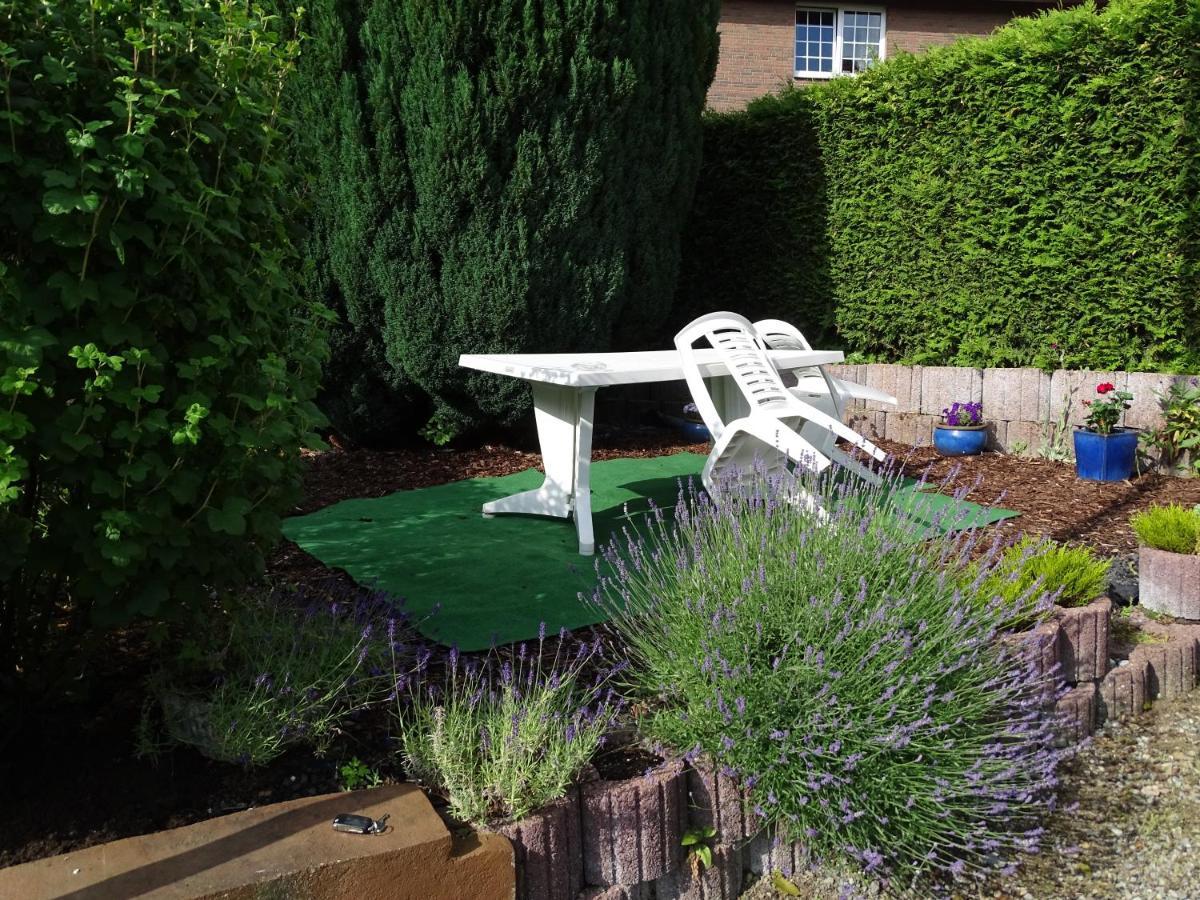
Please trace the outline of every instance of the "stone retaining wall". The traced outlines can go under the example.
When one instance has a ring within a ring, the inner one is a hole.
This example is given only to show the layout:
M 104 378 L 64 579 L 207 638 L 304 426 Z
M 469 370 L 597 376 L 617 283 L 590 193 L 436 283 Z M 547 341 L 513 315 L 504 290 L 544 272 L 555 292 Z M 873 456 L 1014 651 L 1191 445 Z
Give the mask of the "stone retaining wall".
M 873 364 L 830 366 L 830 371 L 839 377 L 881 389 L 897 397 L 896 407 L 868 401 L 854 401 L 847 411 L 847 423 L 866 436 L 917 445 L 931 444 L 933 425 L 953 402 L 981 402 L 988 425 L 988 449 L 1031 456 L 1059 442 L 1073 456 L 1070 431 L 1083 421 L 1086 411 L 1081 401 L 1095 397 L 1095 386 L 1106 381 L 1135 395 L 1131 409 L 1124 414 L 1121 425 L 1149 431 L 1162 425 L 1159 397 L 1174 383 L 1184 383 L 1191 376 L 1140 372 L 1058 370 L 1051 373 L 1029 368 L 981 368 Z M 597 398 L 597 423 L 603 425 L 618 421 L 647 422 L 663 413 L 675 416 L 690 398 L 683 381 L 600 391 Z M 1186 466 L 1181 466 L 1178 474 L 1186 474 Z

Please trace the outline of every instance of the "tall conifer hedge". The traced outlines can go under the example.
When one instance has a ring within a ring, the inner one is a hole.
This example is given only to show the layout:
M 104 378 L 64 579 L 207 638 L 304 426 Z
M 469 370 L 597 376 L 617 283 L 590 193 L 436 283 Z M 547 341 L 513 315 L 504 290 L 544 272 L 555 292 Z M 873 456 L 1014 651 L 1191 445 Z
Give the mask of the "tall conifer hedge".
M 863 75 L 764 99 L 744 112 L 711 117 L 707 124 L 705 161 L 686 244 L 686 260 L 673 321 L 706 309 L 731 307 L 786 318 L 877 359 L 932 364 L 1189 370 L 1200 363 L 1198 140 L 1200 121 L 1200 7 L 1192 0 L 1115 0 L 1098 12 L 1091 4 L 1015 21 L 989 38 L 881 63 Z
M 680 231 L 690 205 L 701 154 L 701 110 L 716 63 L 718 0 L 315 0 L 309 21 L 313 38 L 295 95 L 312 124 L 320 170 L 311 187 L 315 222 L 308 286 L 343 315 L 326 390 L 326 409 L 340 428 L 363 441 L 396 438 L 429 422 L 428 434 L 445 437 L 482 418 L 512 422 L 527 410 L 528 386 L 462 369 L 456 364 L 460 352 L 563 352 L 639 342 L 667 316 L 678 272 Z

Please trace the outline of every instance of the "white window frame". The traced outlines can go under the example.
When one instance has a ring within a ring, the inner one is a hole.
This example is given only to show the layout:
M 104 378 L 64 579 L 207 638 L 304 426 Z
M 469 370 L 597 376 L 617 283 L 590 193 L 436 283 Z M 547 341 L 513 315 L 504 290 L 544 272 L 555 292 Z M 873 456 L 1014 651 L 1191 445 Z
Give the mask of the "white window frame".
M 799 70 L 795 68 L 796 57 L 795 48 L 795 21 L 793 16 L 792 33 L 792 42 L 794 79 L 830 79 L 834 77 L 847 77 L 858 73 L 847 73 L 841 71 L 845 18 L 846 12 L 880 13 L 880 38 L 878 59 L 886 59 L 887 33 L 886 7 L 874 4 L 855 4 L 835 5 L 797 2 L 795 11 L 832 11 L 835 15 L 833 42 L 833 72 Z

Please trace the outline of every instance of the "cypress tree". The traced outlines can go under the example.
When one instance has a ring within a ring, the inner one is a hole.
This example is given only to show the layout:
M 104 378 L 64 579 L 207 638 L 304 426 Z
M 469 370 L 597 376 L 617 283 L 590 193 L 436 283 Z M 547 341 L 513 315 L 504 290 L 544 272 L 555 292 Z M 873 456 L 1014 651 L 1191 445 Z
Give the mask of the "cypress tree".
M 692 197 L 701 153 L 700 115 L 716 63 L 718 0 L 360 0 L 357 23 L 348 21 L 345 4 L 317 0 L 310 29 L 317 44 L 339 43 L 321 77 L 329 110 L 311 109 L 316 130 L 332 129 L 317 182 L 331 186 L 327 204 L 318 188 L 313 280 L 347 323 L 335 346 L 335 363 L 326 395 L 345 406 L 326 410 L 342 426 L 365 415 L 375 420 L 390 410 L 406 410 L 409 431 L 419 424 L 407 386 L 416 385 L 435 410 L 427 435 L 446 436 L 484 419 L 511 422 L 525 414 L 529 389 L 521 383 L 459 369 L 457 359 L 462 352 L 565 352 L 635 345 L 667 315 L 679 268 L 679 234 Z

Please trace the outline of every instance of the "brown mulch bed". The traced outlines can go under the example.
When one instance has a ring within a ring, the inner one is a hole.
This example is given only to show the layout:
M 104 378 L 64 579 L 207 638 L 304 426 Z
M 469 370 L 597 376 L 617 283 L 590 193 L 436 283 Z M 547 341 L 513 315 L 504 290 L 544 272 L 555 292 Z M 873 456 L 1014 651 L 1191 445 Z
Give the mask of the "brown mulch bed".
M 1043 536 L 1062 542 L 1086 544 L 1107 555 L 1129 556 L 1138 545 L 1128 521 L 1132 513 L 1150 506 L 1171 503 L 1190 505 L 1200 503 L 1200 479 L 1187 479 L 1147 473 L 1126 482 L 1102 483 L 1077 479 L 1073 464 L 1026 458 L 991 452 L 954 459 L 940 457 L 931 447 L 915 448 L 883 440 L 880 445 L 903 461 L 906 474 L 917 476 L 928 469 L 930 481 L 945 482 L 944 492 L 968 487 L 967 499 L 982 505 L 995 505 L 1021 512 L 1021 516 L 1004 522 L 1000 527 Z

